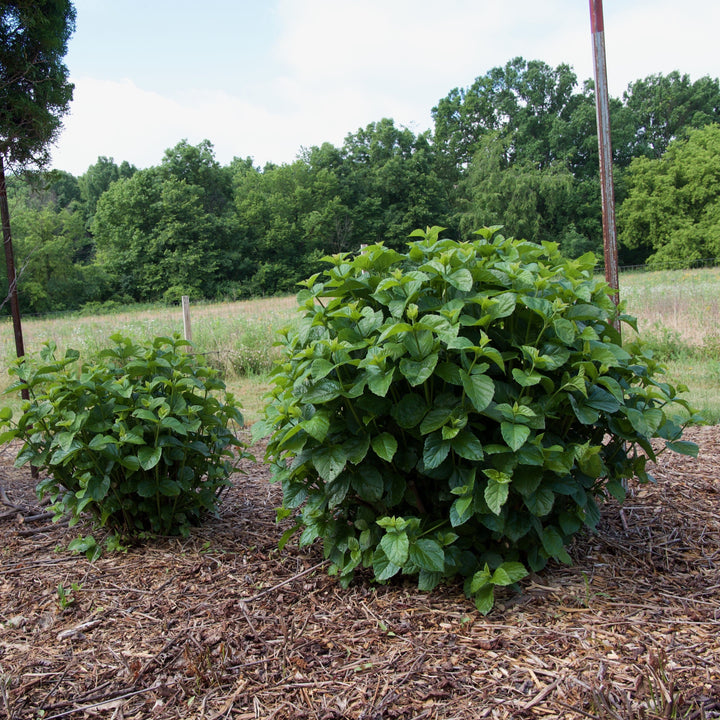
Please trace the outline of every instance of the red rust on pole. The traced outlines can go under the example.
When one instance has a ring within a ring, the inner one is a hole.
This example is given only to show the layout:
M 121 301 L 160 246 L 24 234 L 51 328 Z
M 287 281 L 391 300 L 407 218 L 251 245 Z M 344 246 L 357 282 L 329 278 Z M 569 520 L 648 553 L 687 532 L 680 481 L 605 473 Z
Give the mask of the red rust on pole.
M 592 33 L 595 77 L 595 85 L 601 188 L 604 253 L 606 282 L 616 291 L 613 297 L 616 305 L 619 301 L 618 259 L 612 163 L 612 150 L 610 124 L 609 99 L 607 77 L 602 0 L 590 0 L 591 27 Z
M 2 236 L 5 255 L 8 280 L 8 293 L 14 332 L 17 358 L 23 357 L 25 353 L 24 348 L 17 288 L 17 275 L 15 266 L 9 219 L 9 212 L 3 159 L 0 155 L 0 216 L 2 224 Z

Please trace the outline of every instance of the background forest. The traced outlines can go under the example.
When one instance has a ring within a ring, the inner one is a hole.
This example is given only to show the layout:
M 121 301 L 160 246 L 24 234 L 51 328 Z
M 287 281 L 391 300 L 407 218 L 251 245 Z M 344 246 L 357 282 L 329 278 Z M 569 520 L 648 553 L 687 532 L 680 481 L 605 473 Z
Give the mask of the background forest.
M 42 313 L 138 302 L 176 302 L 184 293 L 195 299 L 230 299 L 294 292 L 296 282 L 319 270 L 320 257 L 382 240 L 389 246 L 402 246 L 412 229 L 439 224 L 460 240 L 483 225 L 503 225 L 507 234 L 535 241 L 557 241 L 565 254 L 574 257 L 590 250 L 603 254 L 594 91 L 591 81 L 580 86 L 572 68 L 517 58 L 478 77 L 470 87 L 454 89 L 433 108 L 434 130 L 416 134 L 386 118 L 348 135 L 340 148 L 328 143 L 302 150 L 293 164 L 254 166 L 252 158 L 236 158 L 227 166 L 220 166 L 208 139 L 195 146 L 183 140 L 166 152 L 159 165 L 142 170 L 103 156 L 79 178 L 63 171 L 9 176 L 8 184 L 21 302 L 23 312 Z M 707 76 L 694 81 L 676 71 L 635 81 L 611 106 L 620 264 L 686 265 L 720 255 L 720 84 Z

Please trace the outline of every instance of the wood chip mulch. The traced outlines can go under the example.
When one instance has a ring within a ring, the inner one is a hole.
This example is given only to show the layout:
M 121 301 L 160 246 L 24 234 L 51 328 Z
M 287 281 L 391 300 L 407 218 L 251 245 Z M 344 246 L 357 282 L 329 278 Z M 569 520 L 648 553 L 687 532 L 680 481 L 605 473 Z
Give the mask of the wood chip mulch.
M 134 720 L 147 718 L 369 720 L 583 718 L 621 719 L 638 718 L 720 718 L 720 427 L 704 427 L 687 432 L 702 447 L 699 460 L 663 454 L 654 472 L 657 484 L 633 486 L 622 511 L 613 503 L 606 504 L 598 533 L 581 537 L 571 550 L 575 566 L 554 566 L 525 582 L 522 594 L 504 594 L 489 617 L 480 616 L 455 584 L 424 595 L 405 582 L 376 587 L 362 578 L 346 591 L 324 571 L 320 547 L 276 549 L 283 529 L 274 523 L 279 494 L 263 465 L 247 463 L 225 498 L 220 515 L 184 539 L 163 539 L 91 562 L 62 548 L 84 529 L 50 524 L 35 497 L 29 472 L 12 468 L 12 448 L 0 455 L 0 720 L 83 718 Z

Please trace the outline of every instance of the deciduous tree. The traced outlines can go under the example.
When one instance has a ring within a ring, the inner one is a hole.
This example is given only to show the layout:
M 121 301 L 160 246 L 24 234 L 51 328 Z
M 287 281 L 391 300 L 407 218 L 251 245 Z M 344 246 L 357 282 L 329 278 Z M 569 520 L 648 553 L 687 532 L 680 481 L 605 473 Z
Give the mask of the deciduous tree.
M 649 258 L 650 264 L 687 263 L 710 257 L 720 257 L 720 125 L 713 124 L 700 129 L 690 130 L 686 139 L 672 141 L 664 155 L 656 160 L 642 157 L 633 161 L 627 174 L 628 194 L 618 213 L 619 241 L 625 247 L 652 254 Z

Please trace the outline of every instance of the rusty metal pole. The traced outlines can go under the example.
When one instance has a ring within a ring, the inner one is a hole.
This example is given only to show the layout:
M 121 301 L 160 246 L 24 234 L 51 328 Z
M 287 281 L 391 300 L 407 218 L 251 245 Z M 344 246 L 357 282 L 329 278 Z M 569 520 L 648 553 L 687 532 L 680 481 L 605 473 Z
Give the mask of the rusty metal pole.
M 4 247 L 8 280 L 8 289 L 15 340 L 17 358 L 21 358 L 25 355 L 17 287 L 17 275 L 14 260 L 10 223 L 6 181 L 2 155 L 0 155 L 0 223 L 2 227 L 2 239 Z M 21 388 L 21 397 L 24 401 L 28 401 L 30 397 L 28 388 Z M 31 476 L 35 481 L 38 477 L 38 470 L 35 466 L 31 466 Z
M 595 80 L 595 86 L 601 190 L 605 269 L 605 277 L 610 287 L 615 290 L 613 297 L 615 304 L 619 302 L 618 258 L 612 162 L 612 152 L 608 88 L 606 62 L 602 0 L 590 0 L 591 27 L 592 33 Z
M 17 358 L 23 357 L 25 353 L 18 298 L 17 285 L 17 275 L 15 267 L 9 217 L 9 212 L 3 159 L 0 155 L 0 216 L 2 224 L 2 234 L 6 263 L 8 282 L 8 293 L 14 332 Z

